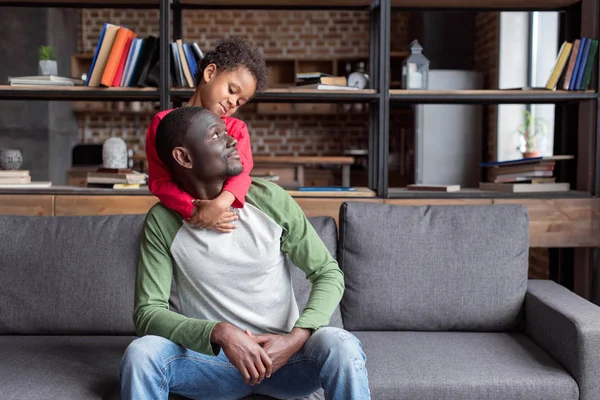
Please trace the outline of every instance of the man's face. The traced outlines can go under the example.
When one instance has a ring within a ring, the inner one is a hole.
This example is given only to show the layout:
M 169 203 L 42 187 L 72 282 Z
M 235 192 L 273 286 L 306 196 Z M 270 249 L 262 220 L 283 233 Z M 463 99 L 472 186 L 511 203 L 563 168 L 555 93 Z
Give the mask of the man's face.
M 238 175 L 242 172 L 242 166 L 239 154 L 236 148 L 237 142 L 235 139 L 227 134 L 225 123 L 214 113 L 208 110 L 203 110 L 194 116 L 188 133 L 190 140 L 188 147 L 189 152 L 192 163 L 192 171 L 197 178 L 207 182 Z
M 256 90 L 256 80 L 249 70 L 243 67 L 232 71 L 217 71 L 214 64 L 206 68 L 204 74 L 205 84 L 201 86 L 201 92 L 202 106 L 214 112 L 220 117 L 228 117 L 233 114 L 253 96 Z

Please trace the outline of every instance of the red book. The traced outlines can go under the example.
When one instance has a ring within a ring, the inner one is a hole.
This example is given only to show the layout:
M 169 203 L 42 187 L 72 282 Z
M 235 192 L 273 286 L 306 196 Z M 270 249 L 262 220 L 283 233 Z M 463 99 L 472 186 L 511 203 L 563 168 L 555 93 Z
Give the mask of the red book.
M 111 87 L 119 87 L 126 62 L 129 52 L 133 38 L 128 36 L 121 58 L 114 78 Z

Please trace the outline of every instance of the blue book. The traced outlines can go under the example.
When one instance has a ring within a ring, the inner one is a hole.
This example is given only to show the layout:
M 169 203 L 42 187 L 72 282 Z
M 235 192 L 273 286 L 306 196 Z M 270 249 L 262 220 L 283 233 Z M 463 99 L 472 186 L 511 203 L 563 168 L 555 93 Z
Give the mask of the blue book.
M 103 28 L 101 32 L 97 46 L 95 50 L 91 65 L 88 73 L 85 85 L 89 87 L 89 81 L 92 75 L 92 74 L 97 58 L 104 36 L 107 27 L 113 24 L 105 23 L 104 22 Z
M 580 67 L 578 71 L 575 87 L 574 89 L 577 90 L 581 90 L 581 86 L 584 73 L 587 62 L 588 57 L 591 43 L 591 39 L 586 39 L 585 47 L 584 48 L 582 57 Z
M 194 85 L 197 85 L 196 79 L 196 75 L 198 70 L 197 63 L 193 53 L 192 47 L 189 43 L 186 43 L 182 44 L 185 56 L 186 59 L 194 82 Z
M 537 157 L 516 159 L 503 161 L 498 161 L 482 163 L 481 162 L 480 167 L 491 167 L 509 165 L 524 164 L 533 163 L 541 161 L 552 161 L 569 160 L 575 158 L 570 155 L 555 155 L 553 156 L 543 156 Z
M 579 68 L 580 68 L 582 63 L 581 63 L 583 52 L 585 48 L 585 44 L 588 39 L 584 38 L 581 38 L 581 40 L 579 50 L 577 56 L 576 62 L 570 82 L 569 86 L 569 90 L 575 90 L 576 88 L 577 77 L 579 73 Z

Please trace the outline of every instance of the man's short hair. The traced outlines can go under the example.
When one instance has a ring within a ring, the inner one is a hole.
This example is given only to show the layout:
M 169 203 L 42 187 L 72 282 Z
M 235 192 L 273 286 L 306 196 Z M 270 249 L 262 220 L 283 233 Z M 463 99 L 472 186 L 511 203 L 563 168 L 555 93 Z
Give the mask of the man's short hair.
M 175 161 L 172 154 L 174 148 L 187 145 L 187 135 L 191 125 L 193 117 L 204 110 L 206 108 L 193 106 L 187 106 L 173 110 L 163 117 L 157 128 L 155 146 L 159 157 L 162 162 L 172 172 Z

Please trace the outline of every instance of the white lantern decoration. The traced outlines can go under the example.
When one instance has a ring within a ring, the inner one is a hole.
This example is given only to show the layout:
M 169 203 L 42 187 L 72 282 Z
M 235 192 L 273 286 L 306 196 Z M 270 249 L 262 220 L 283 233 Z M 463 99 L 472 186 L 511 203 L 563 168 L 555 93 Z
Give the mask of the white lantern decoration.
M 428 88 L 428 81 L 429 61 L 422 53 L 423 48 L 422 47 L 417 40 L 413 40 L 410 45 L 411 54 L 402 62 L 402 88 L 410 90 L 423 90 Z

